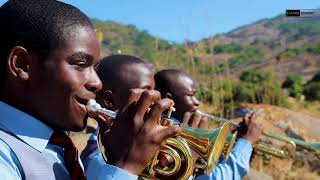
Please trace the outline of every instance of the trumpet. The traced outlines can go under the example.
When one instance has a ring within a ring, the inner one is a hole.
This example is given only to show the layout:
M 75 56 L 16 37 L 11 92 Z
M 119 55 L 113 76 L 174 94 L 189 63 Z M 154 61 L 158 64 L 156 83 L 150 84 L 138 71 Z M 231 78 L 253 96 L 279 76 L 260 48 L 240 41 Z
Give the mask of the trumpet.
M 230 130 L 230 123 L 226 122 L 219 128 L 209 131 L 191 128 L 186 126 L 182 126 L 182 131 L 174 138 L 170 138 L 164 141 L 157 152 L 144 171 L 144 173 L 139 176 L 139 179 L 152 179 L 156 178 L 167 179 L 170 177 L 174 177 L 178 179 L 188 179 L 192 174 L 194 169 L 202 169 L 208 176 L 212 172 L 219 160 L 222 153 L 226 153 L 230 150 L 225 146 Z M 116 118 L 117 113 L 103 108 L 93 100 L 89 100 L 87 107 L 90 116 L 95 117 L 93 115 L 98 112 L 103 113 L 113 118 Z M 159 167 L 159 156 L 160 152 L 167 154 L 173 159 L 173 163 L 172 163 L 166 167 Z M 98 137 L 98 146 L 106 162 L 108 158 L 106 151 L 101 141 L 102 134 L 99 130 Z M 158 124 L 169 125 L 174 124 L 170 118 L 172 110 L 174 109 L 170 108 L 166 117 L 161 118 Z M 199 155 L 201 160 L 200 163 L 194 164 L 191 149 Z
M 297 146 L 310 152 L 314 154 L 320 159 L 320 143 L 308 143 L 308 142 L 289 137 L 271 132 L 265 132 L 265 131 L 261 134 L 264 136 L 278 140 L 287 143 L 288 146 L 286 150 L 282 150 L 273 146 L 274 145 L 263 143 L 264 142 L 259 142 L 253 145 L 253 147 L 257 153 L 259 155 L 263 156 L 266 163 L 270 160 L 272 156 L 274 156 L 282 159 L 287 158 L 294 158 L 295 156 L 296 148 Z M 229 122 L 234 126 L 239 128 L 239 124 L 236 123 L 231 120 L 224 118 L 219 117 L 209 114 L 201 112 L 200 113 L 200 114 L 218 122 Z

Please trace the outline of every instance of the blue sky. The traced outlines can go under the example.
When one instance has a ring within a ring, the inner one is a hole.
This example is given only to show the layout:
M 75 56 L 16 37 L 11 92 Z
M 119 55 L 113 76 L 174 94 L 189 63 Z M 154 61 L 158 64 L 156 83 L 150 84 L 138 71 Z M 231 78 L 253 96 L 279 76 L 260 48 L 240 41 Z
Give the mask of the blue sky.
M 170 41 L 181 42 L 187 39 L 195 41 L 207 37 L 215 35 L 218 33 L 224 33 L 240 26 L 252 23 L 263 18 L 270 18 L 285 12 L 286 9 L 311 9 L 320 8 L 320 0 L 269 0 L 265 1 L 257 0 L 64 0 L 64 1 L 77 7 L 86 13 L 90 17 L 98 18 L 102 20 L 110 20 L 126 24 L 133 24 L 141 30 L 146 30 L 151 34 Z M 4 4 L 5 0 L 0 0 L 0 4 Z

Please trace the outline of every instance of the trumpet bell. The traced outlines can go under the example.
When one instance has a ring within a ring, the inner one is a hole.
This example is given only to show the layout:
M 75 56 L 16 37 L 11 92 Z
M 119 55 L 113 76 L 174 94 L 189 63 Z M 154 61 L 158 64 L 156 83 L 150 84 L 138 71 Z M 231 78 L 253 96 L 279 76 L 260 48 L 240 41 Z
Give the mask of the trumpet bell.
M 211 131 L 199 129 L 190 128 L 192 127 L 183 126 L 183 130 L 181 134 L 178 134 L 183 138 L 184 138 L 191 148 L 194 151 L 200 156 L 202 160 L 200 164 L 196 164 L 196 168 L 201 169 L 203 170 L 205 174 L 210 175 L 213 170 L 218 162 L 221 155 L 223 151 L 225 146 L 225 142 L 230 131 L 230 123 L 226 122 L 220 128 Z
M 232 134 L 229 134 L 226 141 L 225 146 L 223 150 L 224 160 L 227 161 L 231 152 L 231 151 L 234 146 L 236 142 L 237 134 L 237 130 L 236 132 L 231 135 Z

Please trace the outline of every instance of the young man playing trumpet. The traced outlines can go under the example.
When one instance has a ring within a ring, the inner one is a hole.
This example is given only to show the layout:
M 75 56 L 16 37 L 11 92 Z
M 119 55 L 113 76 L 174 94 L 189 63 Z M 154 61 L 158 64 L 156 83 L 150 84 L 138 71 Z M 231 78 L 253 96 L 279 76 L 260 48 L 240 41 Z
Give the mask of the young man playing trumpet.
M 169 69 L 156 73 L 155 77 L 156 89 L 161 93 L 162 97 L 166 97 L 172 99 L 175 103 L 176 110 L 171 116 L 181 123 L 193 126 L 206 127 L 206 125 L 200 125 L 205 124 L 206 120 L 198 111 L 200 103 L 195 96 L 196 90 L 196 86 L 193 80 L 185 73 L 179 70 Z M 252 145 L 258 141 L 262 133 L 262 128 L 260 123 L 257 119 L 257 114 L 247 114 L 244 119 L 244 124 L 246 125 L 247 129 L 246 133 L 239 138 L 231 153 L 227 162 L 219 164 L 210 176 L 201 175 L 196 178 L 199 179 L 216 179 L 221 177 L 223 179 L 241 179 L 249 170 L 249 162 L 252 151 Z M 192 121 L 189 120 L 191 117 Z
M 111 55 L 100 60 L 100 61 L 97 67 L 97 73 L 103 83 L 102 90 L 97 93 L 96 101 L 104 108 L 115 111 L 117 111 L 125 106 L 126 100 L 130 94 L 130 89 L 139 88 L 143 90 L 153 90 L 155 85 L 153 77 L 154 75 L 154 69 L 152 65 L 145 62 L 137 57 L 128 55 Z M 97 164 L 103 160 L 101 155 L 99 152 L 97 142 L 97 130 L 90 137 L 84 150 L 81 155 L 81 159 L 83 160 L 85 168 L 88 169 L 88 177 L 95 176 L 96 169 L 100 167 Z M 97 157 L 99 159 L 98 163 L 94 162 Z M 109 127 L 101 128 L 102 131 Z
M 123 106 L 122 102 L 124 97 L 128 94 L 130 88 L 154 89 L 154 82 L 153 77 L 154 73 L 152 66 L 135 57 L 126 55 L 114 55 L 105 58 L 101 60 L 99 64 L 97 69 L 97 73 L 103 82 L 104 86 L 103 90 L 100 91 L 97 96 L 97 101 L 104 107 L 112 110 L 116 110 Z M 103 171 L 104 165 L 105 163 L 101 153 L 96 149 L 94 152 L 90 154 L 85 162 L 86 166 L 87 174 L 89 179 L 101 178 L 102 179 L 105 177 Z M 221 163 L 219 163 L 214 171 L 220 172 L 224 169 L 224 165 Z M 217 179 L 222 179 L 227 176 L 223 176 L 217 173 L 217 176 L 211 176 Z M 197 126 L 196 123 L 193 126 L 199 127 L 200 122 Z M 199 121 L 196 118 L 195 121 Z M 207 123 L 202 123 L 204 125 Z
M 68 179 L 79 180 L 86 179 L 76 148 L 65 132 L 70 131 L 80 131 L 85 128 L 88 115 L 86 105 L 89 99 L 95 99 L 95 93 L 101 89 L 102 85 L 95 71 L 95 66 L 100 55 L 100 46 L 89 18 L 79 10 L 72 6 L 59 1 L 49 0 L 9 0 L 0 9 L 0 115 L 0 178 L 14 180 L 41 180 Z M 162 112 L 174 104 L 170 99 L 160 99 L 160 94 L 155 91 L 144 91 L 140 89 L 130 90 L 128 97 L 124 102 L 125 108 L 120 110 L 115 122 L 104 140 L 108 147 L 111 159 L 105 164 L 106 172 L 106 179 L 136 179 L 136 175 L 140 174 L 155 154 L 162 142 L 169 137 L 173 136 L 179 131 L 179 127 L 164 127 L 156 124 Z M 123 137 L 122 132 L 126 132 L 127 138 Z M 96 118 L 103 123 L 105 119 Z

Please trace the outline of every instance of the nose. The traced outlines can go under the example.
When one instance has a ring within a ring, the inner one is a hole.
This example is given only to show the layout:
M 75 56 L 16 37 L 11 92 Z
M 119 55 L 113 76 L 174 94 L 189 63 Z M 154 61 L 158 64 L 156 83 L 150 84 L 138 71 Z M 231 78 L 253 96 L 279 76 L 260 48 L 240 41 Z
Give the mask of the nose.
M 102 83 L 97 74 L 96 75 L 96 71 L 93 69 L 90 74 L 87 82 L 85 85 L 85 88 L 90 91 L 95 93 L 102 89 Z
M 200 101 L 195 97 L 193 97 L 193 101 L 194 105 L 198 107 L 200 105 Z

